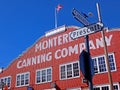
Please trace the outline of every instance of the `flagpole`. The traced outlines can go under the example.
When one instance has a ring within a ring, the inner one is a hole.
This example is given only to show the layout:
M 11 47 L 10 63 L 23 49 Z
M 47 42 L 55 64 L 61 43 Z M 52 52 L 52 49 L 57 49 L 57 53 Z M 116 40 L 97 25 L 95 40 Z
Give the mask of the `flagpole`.
M 55 28 L 57 28 L 57 10 L 55 6 Z
M 57 7 L 55 7 L 55 28 L 57 28 L 58 24 L 57 26 L 58 22 L 58 18 L 57 15 L 59 11 L 62 7 L 59 3 Z

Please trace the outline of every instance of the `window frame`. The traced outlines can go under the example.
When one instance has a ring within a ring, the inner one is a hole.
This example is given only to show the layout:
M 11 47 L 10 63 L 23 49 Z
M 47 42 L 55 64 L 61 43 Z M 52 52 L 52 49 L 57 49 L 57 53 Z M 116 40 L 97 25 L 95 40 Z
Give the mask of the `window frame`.
M 23 86 L 29 86 L 29 83 L 30 83 L 30 72 L 19 73 L 19 74 L 16 74 L 16 87 L 23 87 Z M 21 76 L 23 75 L 24 79 L 23 79 L 23 85 L 21 85 L 21 83 L 22 81 L 21 81 Z M 29 77 L 27 78 L 28 79 L 28 84 L 26 84 L 26 75 Z M 18 84 L 18 76 L 19 76 L 19 85 L 17 85 Z M 27 74 L 28 74 L 28 75 Z
M 52 67 L 48 67 L 48 68 L 37 69 L 36 71 L 35 78 L 35 84 L 41 84 L 45 83 L 52 82 Z M 42 71 L 45 70 L 46 75 L 45 76 L 45 80 L 47 81 L 42 81 L 43 76 L 42 78 Z M 38 75 L 37 77 L 38 70 L 40 74 L 39 76 L 40 80 L 40 82 L 37 82 Z M 50 69 L 51 70 L 51 74 L 48 74 L 47 71 L 48 70 Z M 48 80 L 48 75 L 51 76 L 51 80 Z
M 103 84 L 105 85 L 101 85 L 93 86 L 93 88 L 100 88 L 100 90 L 102 90 L 102 87 L 104 87 L 108 86 L 109 90 L 110 90 L 110 85 L 108 84 Z M 118 90 L 120 89 L 119 83 L 113 83 L 113 86 L 117 85 L 118 86 Z
M 100 74 L 109 72 L 108 71 L 108 69 L 106 64 L 107 64 L 105 59 L 105 55 L 99 55 L 101 56 L 92 57 L 92 61 L 93 59 L 96 60 L 97 70 L 98 70 L 97 73 L 94 74 Z M 99 57 L 104 57 L 104 59 L 106 67 L 106 71 L 100 72 L 99 63 L 98 58 L 101 58 Z M 108 53 L 108 59 L 111 54 L 113 57 L 113 61 L 115 69 L 116 70 L 111 70 L 111 72 L 117 71 L 116 64 L 115 60 L 116 62 L 115 55 L 114 53 Z
M 59 65 L 59 73 L 60 71 L 59 75 L 59 79 L 62 80 L 71 79 L 75 78 L 79 78 L 80 76 L 80 70 L 79 61 L 74 61 L 76 62 L 71 62 Z M 78 63 L 78 68 L 79 72 L 78 70 L 79 74 L 78 76 L 74 76 L 73 64 L 75 63 Z M 67 65 L 72 65 L 72 77 L 69 77 L 68 79 L 67 74 Z M 65 67 L 65 78 L 62 79 L 61 76 L 61 68 L 62 66 Z
M 12 77 L 10 76 L 4 76 L 6 77 L 1 77 L 0 80 L 1 83 L 1 78 L 5 84 L 6 85 L 7 83 L 7 85 L 10 84 L 8 88 L 8 90 L 11 86 L 11 81 Z M 10 82 L 8 83 L 8 78 L 10 78 Z M 7 79 L 7 82 L 5 82 L 5 79 Z

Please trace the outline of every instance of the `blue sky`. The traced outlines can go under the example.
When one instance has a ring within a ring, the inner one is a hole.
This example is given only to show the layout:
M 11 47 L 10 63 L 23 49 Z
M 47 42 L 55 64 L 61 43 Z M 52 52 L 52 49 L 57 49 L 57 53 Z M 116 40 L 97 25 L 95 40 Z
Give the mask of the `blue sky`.
M 83 25 L 79 22 L 73 18 L 72 11 L 73 8 L 75 8 L 81 12 L 88 14 L 90 12 L 91 12 L 95 15 L 92 17 L 88 17 L 88 20 L 92 23 L 98 22 L 97 21 L 97 14 L 96 3 L 98 2 L 100 3 L 102 19 L 105 26 L 111 28 L 119 28 L 120 26 L 120 4 L 120 0 L 0 0 L 0 67 L 6 67 L 16 58 L 24 51 L 34 43 L 38 38 L 42 36 L 48 31 L 55 28 L 55 16 L 54 18 L 55 11 L 55 7 L 59 4 L 61 4 L 63 7 L 59 12 L 57 15 L 58 17 L 58 26 L 65 25 L 69 26 L 72 25 L 83 27 Z

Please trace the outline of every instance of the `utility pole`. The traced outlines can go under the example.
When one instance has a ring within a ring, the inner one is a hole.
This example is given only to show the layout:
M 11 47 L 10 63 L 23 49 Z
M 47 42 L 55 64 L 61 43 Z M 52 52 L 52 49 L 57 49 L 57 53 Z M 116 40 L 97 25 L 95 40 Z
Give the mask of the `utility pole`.
M 87 35 L 85 37 L 86 50 L 90 56 L 90 49 L 89 49 L 89 36 Z M 93 90 L 92 75 L 88 81 L 89 84 L 89 88 L 90 90 Z M 90 70 L 90 71 L 92 71 Z M 90 72 L 90 73 L 92 73 Z
M 110 90 L 114 90 L 113 87 L 112 77 L 111 73 L 109 60 L 108 55 L 107 47 L 105 39 L 104 30 L 102 30 L 101 33 L 103 41 L 104 47 L 105 57 L 107 65 L 108 73 L 108 77 L 110 85 Z M 97 6 L 98 18 L 99 22 L 103 23 L 102 22 L 100 11 L 100 6 L 98 2 L 96 5 Z

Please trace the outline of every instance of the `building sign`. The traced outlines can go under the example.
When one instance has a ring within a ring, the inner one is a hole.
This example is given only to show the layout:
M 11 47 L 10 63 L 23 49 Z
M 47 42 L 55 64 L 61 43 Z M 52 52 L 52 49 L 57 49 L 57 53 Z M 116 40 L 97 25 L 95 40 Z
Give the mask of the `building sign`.
M 42 40 L 35 44 L 33 48 L 34 48 L 34 53 L 33 51 L 34 55 L 33 53 L 30 57 L 22 58 L 21 57 L 19 61 L 18 59 L 17 66 L 16 66 L 18 69 L 34 65 L 45 63 L 49 62 L 53 60 L 57 60 L 71 56 L 74 54 L 78 55 L 80 53 L 85 49 L 85 43 L 83 42 L 74 43 L 74 41 L 76 40 L 72 40 L 69 36 L 71 34 L 67 33 L 69 34 L 61 34 L 63 35 L 59 34 L 58 36 L 50 38 L 45 38 L 47 39 Z M 89 43 L 90 49 L 96 50 L 95 49 L 103 48 L 104 46 L 102 42 L 102 38 L 100 37 L 101 38 L 97 38 L 94 40 L 90 40 Z M 106 42 L 108 47 L 109 46 L 111 45 L 111 42 L 113 35 L 108 35 L 110 36 L 105 36 Z M 69 43 L 73 43 L 75 44 L 70 45 Z M 61 48 L 59 48 L 59 46 L 64 46 Z M 67 45 L 65 44 L 69 44 L 69 45 Z M 38 53 L 39 51 L 39 55 Z M 53 50 L 55 51 L 52 51 Z

